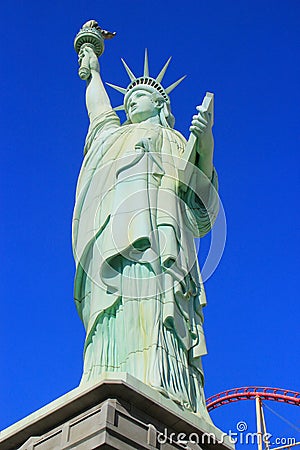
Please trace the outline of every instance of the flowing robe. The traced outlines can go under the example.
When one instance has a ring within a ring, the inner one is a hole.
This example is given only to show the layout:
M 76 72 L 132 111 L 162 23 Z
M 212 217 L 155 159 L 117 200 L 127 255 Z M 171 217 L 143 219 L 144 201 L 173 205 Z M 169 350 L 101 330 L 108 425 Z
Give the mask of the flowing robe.
M 198 265 L 194 241 L 194 236 L 202 236 L 210 230 L 218 212 L 217 177 L 214 172 L 207 205 L 203 204 L 197 194 L 197 185 L 202 175 L 195 171 L 187 187 L 178 173 L 178 161 L 185 148 L 186 140 L 180 133 L 172 129 L 149 123 L 132 124 L 120 126 L 118 117 L 112 110 L 96 118 L 91 124 L 85 145 L 85 155 L 78 181 L 73 222 L 73 249 L 76 263 L 75 300 L 78 312 L 83 321 L 86 331 L 83 382 L 96 381 L 102 372 L 127 372 L 161 392 L 185 408 L 207 417 L 203 392 L 203 376 L 200 357 L 207 352 L 202 325 L 203 321 L 202 308 L 206 303 L 205 294 Z

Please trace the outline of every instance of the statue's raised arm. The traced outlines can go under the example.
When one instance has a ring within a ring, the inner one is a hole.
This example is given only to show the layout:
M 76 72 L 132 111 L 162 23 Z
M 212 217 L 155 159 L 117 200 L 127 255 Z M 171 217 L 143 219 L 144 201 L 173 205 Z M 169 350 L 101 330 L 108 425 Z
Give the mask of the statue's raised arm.
M 74 46 L 78 54 L 79 70 L 79 76 L 83 79 L 87 79 L 86 100 L 86 104 L 91 123 L 97 116 L 98 116 L 112 109 L 110 101 L 100 76 L 100 68 L 98 58 L 104 51 L 104 39 L 110 39 L 115 36 L 116 33 L 112 33 L 102 29 L 95 20 L 90 20 L 84 24 L 75 39 Z
M 84 58 L 87 62 L 89 66 L 90 70 L 90 76 L 87 81 L 86 96 L 86 105 L 89 117 L 91 122 L 98 116 L 112 109 L 110 101 L 100 75 L 100 68 L 99 64 L 98 59 L 92 48 L 88 46 L 84 46 L 81 50 L 79 54 L 79 62 Z

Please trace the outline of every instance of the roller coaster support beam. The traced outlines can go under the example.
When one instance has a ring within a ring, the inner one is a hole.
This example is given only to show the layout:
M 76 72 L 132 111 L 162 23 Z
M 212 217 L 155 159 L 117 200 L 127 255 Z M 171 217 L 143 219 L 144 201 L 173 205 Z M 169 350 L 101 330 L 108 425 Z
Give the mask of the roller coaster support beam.
M 255 400 L 256 406 L 256 416 L 257 430 L 258 446 L 258 450 L 263 450 L 263 444 L 264 442 L 265 450 L 270 450 L 268 436 L 266 428 L 266 424 L 263 409 L 262 402 L 259 396 L 256 396 Z

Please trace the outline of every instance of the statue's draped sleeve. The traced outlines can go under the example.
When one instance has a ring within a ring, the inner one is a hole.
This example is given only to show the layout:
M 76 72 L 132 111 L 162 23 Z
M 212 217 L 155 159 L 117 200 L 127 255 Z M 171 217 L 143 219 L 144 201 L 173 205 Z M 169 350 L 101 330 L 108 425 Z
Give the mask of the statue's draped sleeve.
M 180 195 L 186 206 L 186 214 L 187 224 L 193 233 L 194 237 L 203 237 L 210 231 L 217 217 L 219 209 L 218 182 L 217 170 L 213 169 L 212 177 L 209 183 L 205 174 L 199 169 L 195 169 L 189 181 L 188 185 L 184 190 L 180 191 Z M 204 194 L 201 190 L 201 186 L 206 185 L 206 191 Z
M 94 145 L 100 144 L 98 140 L 101 135 L 101 140 L 103 140 L 116 129 L 120 127 L 120 120 L 116 113 L 112 110 L 109 110 L 104 113 L 96 117 L 91 121 L 87 135 L 84 148 L 84 154 L 85 156 L 94 143 Z

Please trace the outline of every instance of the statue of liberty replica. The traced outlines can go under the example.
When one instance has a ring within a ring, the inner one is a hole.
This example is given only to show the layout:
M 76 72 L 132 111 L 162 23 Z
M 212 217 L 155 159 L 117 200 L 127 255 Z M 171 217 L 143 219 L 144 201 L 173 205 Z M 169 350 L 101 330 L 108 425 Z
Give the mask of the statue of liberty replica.
M 78 52 L 81 78 L 86 79 L 86 102 L 90 123 L 84 150 L 84 157 L 78 181 L 73 222 L 73 249 L 76 262 L 75 299 L 77 309 L 86 330 L 84 353 L 84 368 L 81 385 L 96 383 L 102 373 L 121 372 L 128 373 L 189 411 L 209 421 L 205 405 L 201 357 L 206 353 L 202 310 L 206 303 L 205 294 L 197 259 L 194 237 L 201 237 L 210 231 L 218 212 L 217 176 L 213 166 L 213 95 L 208 93 L 191 121 L 189 141 L 174 128 L 174 117 L 171 111 L 170 94 L 184 77 L 167 87 L 163 86 L 163 78 L 169 64 L 169 59 L 156 78 L 149 74 L 148 55 L 145 51 L 143 73 L 136 76 L 122 59 L 130 81 L 126 88 L 106 83 L 124 95 L 122 107 L 113 108 L 101 78 L 98 58 L 103 51 L 103 40 L 113 35 L 99 27 L 96 21 L 89 21 L 82 28 L 75 41 L 75 47 Z M 124 108 L 127 119 L 122 125 L 116 111 Z

